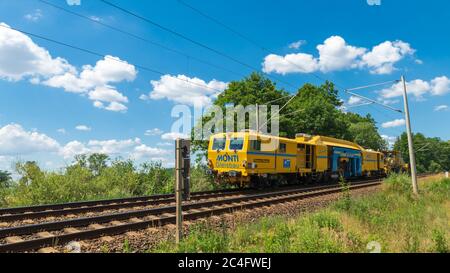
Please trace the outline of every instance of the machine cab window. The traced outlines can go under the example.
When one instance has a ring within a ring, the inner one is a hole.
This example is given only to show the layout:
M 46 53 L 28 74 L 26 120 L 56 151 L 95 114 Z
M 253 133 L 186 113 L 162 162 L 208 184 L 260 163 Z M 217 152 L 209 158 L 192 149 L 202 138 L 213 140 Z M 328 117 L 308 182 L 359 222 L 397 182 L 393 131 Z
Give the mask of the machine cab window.
M 230 139 L 229 150 L 241 150 L 243 149 L 244 139 L 242 138 L 232 138 Z
M 261 151 L 261 140 L 250 140 L 250 150 L 255 151 Z
M 282 153 L 286 153 L 287 149 L 286 148 L 286 144 L 284 143 L 280 143 L 279 146 L 279 152 Z
M 218 137 L 220 138 L 214 138 L 212 148 L 212 150 L 223 150 L 225 149 L 226 139 L 222 137 Z

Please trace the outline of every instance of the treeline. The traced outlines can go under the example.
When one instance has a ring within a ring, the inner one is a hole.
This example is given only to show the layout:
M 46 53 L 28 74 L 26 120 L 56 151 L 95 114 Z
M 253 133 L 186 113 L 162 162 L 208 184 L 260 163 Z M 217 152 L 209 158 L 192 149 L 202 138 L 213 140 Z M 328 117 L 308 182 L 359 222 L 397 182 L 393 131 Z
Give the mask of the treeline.
M 375 120 L 370 115 L 364 116 L 343 111 L 343 101 L 339 98 L 338 91 L 332 82 L 326 82 L 319 86 L 306 84 L 297 90 L 295 98 L 280 112 L 280 119 L 279 128 L 281 136 L 294 138 L 297 133 L 305 133 L 313 135 L 329 136 L 356 142 L 364 147 L 376 150 L 386 150 L 388 143 L 379 135 Z M 234 81 L 229 84 L 228 88 L 220 94 L 213 104 L 225 110 L 228 104 L 245 106 L 258 104 L 265 105 L 272 101 L 281 107 L 290 99 L 289 93 L 282 89 L 277 88 L 274 82 L 258 73 L 254 73 L 239 81 Z M 207 141 L 193 141 L 195 151 L 204 152 L 199 154 L 205 155 Z M 205 116 L 195 127 L 199 128 L 210 120 L 212 116 Z M 270 109 L 268 113 L 270 120 Z
M 444 141 L 439 138 L 429 138 L 420 133 L 418 133 L 413 135 L 413 140 L 416 159 L 417 171 L 420 173 L 450 171 L 450 141 Z M 394 146 L 394 150 L 400 151 L 406 163 L 410 163 L 409 157 L 408 142 L 406 133 L 403 133 L 397 140 Z
M 43 171 L 36 162 L 22 162 L 16 164 L 16 171 L 21 178 L 14 182 L 9 172 L 0 171 L 0 203 L 1 207 L 12 206 L 22 206 L 40 204 L 55 203 L 112 198 L 170 193 L 174 192 L 174 170 L 163 167 L 161 163 L 157 162 L 144 163 L 136 167 L 132 160 L 112 159 L 103 154 L 78 155 L 74 163 L 58 172 L 52 171 Z M 217 187 L 211 177 L 207 176 L 203 167 L 192 167 L 191 173 L 192 191 L 209 190 Z

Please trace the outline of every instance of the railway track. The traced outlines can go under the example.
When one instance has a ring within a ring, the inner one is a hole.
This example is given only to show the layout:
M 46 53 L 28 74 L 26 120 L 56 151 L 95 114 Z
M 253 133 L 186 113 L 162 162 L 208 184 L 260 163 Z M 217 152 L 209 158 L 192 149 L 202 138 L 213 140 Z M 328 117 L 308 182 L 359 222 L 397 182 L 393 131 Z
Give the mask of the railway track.
M 28 225 L 0 229 L 0 252 L 10 252 L 31 251 L 50 246 L 65 244 L 75 240 L 82 240 L 96 238 L 108 235 L 114 235 L 141 229 L 175 223 L 175 206 L 165 206 L 161 207 L 108 214 L 104 215 Z M 187 204 L 183 206 L 184 220 L 191 220 L 246 209 L 319 196 L 340 192 L 342 188 L 338 185 L 323 186 L 306 188 L 283 189 L 273 192 L 249 193 L 245 195 L 213 200 L 205 200 Z M 362 182 L 356 182 L 349 185 L 351 190 L 375 186 L 381 184 L 381 179 Z
M 76 202 L 57 204 L 32 206 L 24 207 L 6 208 L 0 209 L 0 222 L 4 222 L 15 221 L 25 219 L 32 219 L 44 217 L 56 216 L 80 213 L 85 212 L 91 212 L 115 209 L 128 208 L 144 206 L 158 205 L 168 203 L 175 202 L 174 194 L 162 194 L 160 195 L 146 196 L 115 199 L 88 201 Z M 197 200 L 224 197 L 231 195 L 235 195 L 243 192 L 242 190 L 236 189 L 223 189 L 225 190 L 205 191 L 192 193 L 191 200 Z

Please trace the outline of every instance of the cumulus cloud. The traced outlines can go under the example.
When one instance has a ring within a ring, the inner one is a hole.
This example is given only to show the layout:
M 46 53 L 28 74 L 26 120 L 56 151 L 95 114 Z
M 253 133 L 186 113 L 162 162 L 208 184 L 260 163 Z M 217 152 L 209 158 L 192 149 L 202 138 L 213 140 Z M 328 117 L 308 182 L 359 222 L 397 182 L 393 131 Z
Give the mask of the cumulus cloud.
M 317 71 L 321 71 L 325 73 L 335 71 L 366 68 L 373 74 L 391 74 L 395 69 L 395 64 L 407 56 L 414 54 L 415 50 L 407 43 L 399 40 L 395 41 L 387 41 L 375 46 L 369 52 L 366 48 L 349 45 L 341 36 L 332 36 L 316 47 L 318 51 L 318 57 L 306 53 L 288 54 L 283 56 L 272 54 L 266 56 L 262 65 L 264 72 L 269 73 L 273 72 L 281 74 L 296 73 L 309 73 Z
M 44 134 L 39 133 L 34 131 L 28 131 L 24 130 L 22 126 L 18 124 L 10 124 L 0 128 L 0 155 L 23 155 L 36 153 L 41 152 L 58 152 L 60 147 L 59 143 L 55 140 L 51 138 Z
M 75 127 L 76 130 L 83 131 L 91 131 L 91 128 L 85 125 L 79 125 Z
M 374 46 L 372 50 L 362 56 L 362 65 L 369 67 L 371 74 L 388 74 L 392 73 L 395 69 L 394 64 L 404 58 L 405 56 L 414 54 L 415 50 L 411 48 L 409 44 L 399 40 L 394 42 L 386 41 L 376 46 Z
M 356 105 L 362 103 L 364 100 L 361 98 L 355 96 L 351 96 L 348 101 L 348 105 Z
M 169 75 L 164 75 L 158 80 L 151 81 L 151 85 L 153 86 L 153 90 L 147 95 L 141 95 L 140 99 L 146 100 L 150 99 L 154 100 L 167 99 L 178 103 L 190 105 L 209 105 L 216 96 L 222 91 L 227 88 L 227 83 L 215 80 L 208 82 L 198 78 L 190 78 L 184 75 L 173 76 Z
M 290 73 L 310 73 L 315 71 L 319 69 L 319 65 L 317 60 L 311 55 L 302 53 L 297 53 L 295 54 L 289 54 L 284 56 L 280 56 L 275 54 L 271 54 L 265 57 L 263 64 L 263 70 L 265 73 L 269 73 L 273 72 L 284 75 Z
M 437 77 L 431 81 L 431 87 L 432 85 L 431 93 L 434 95 L 442 95 L 446 94 L 450 92 L 450 79 L 445 76 L 441 76 L 443 77 Z
M 434 109 L 434 111 L 438 112 L 439 111 L 447 111 L 449 110 L 449 106 L 447 105 L 438 105 L 440 106 L 436 106 Z
M 114 87 L 109 84 L 114 83 L 118 83 L 124 81 L 132 81 L 136 78 L 137 72 L 134 66 L 127 63 L 119 58 L 111 56 L 107 56 L 102 60 L 98 61 L 94 67 L 90 65 L 84 65 L 81 73 L 73 72 L 68 72 L 64 74 L 55 76 L 42 83 L 48 86 L 59 88 L 63 88 L 66 92 L 84 93 L 88 94 L 88 98 L 92 100 L 95 107 L 106 109 L 112 111 L 122 112 L 127 110 L 127 107 L 123 104 L 128 103 L 128 98 L 118 91 Z M 104 103 L 108 104 L 106 107 Z
M 173 151 L 160 148 L 152 147 L 143 144 L 139 138 L 119 140 L 115 139 L 105 140 L 90 140 L 86 142 L 82 142 L 75 140 L 71 141 L 64 145 L 62 145 L 54 139 L 46 135 L 35 130 L 28 131 L 18 124 L 10 124 L 0 128 L 0 164 L 5 165 L 13 160 L 17 156 L 26 156 L 33 155 L 37 153 L 41 155 L 52 156 L 58 155 L 67 160 L 72 159 L 77 155 L 83 154 L 100 153 L 106 154 L 112 156 L 120 156 L 125 158 L 129 158 L 169 162 L 167 159 L 161 160 L 166 157 Z
M 134 81 L 136 77 L 137 72 L 134 66 L 116 57 L 107 55 L 104 59 L 97 61 L 96 66 L 86 65 L 83 66 L 80 72 L 66 60 L 62 58 L 53 58 L 47 50 L 34 43 L 27 35 L 11 29 L 5 23 L 0 23 L 0 79 L 11 81 L 17 81 L 25 79 L 29 79 L 31 83 L 44 85 L 56 88 L 61 88 L 68 92 L 80 94 L 92 100 L 95 107 L 112 111 L 123 112 L 127 111 L 126 103 L 128 103 L 128 98 L 118 91 L 112 84 L 119 83 L 125 81 Z
M 189 136 L 185 134 L 181 133 L 173 132 L 169 132 L 171 133 L 166 133 L 161 136 L 161 139 L 164 140 L 176 140 L 178 138 L 189 138 Z
M 50 77 L 68 72 L 72 72 L 76 69 L 68 63 L 64 58 L 53 58 L 47 50 L 37 45 L 27 36 L 14 30 L 10 29 L 8 25 L 4 23 L 0 23 L 0 79 L 11 81 L 18 81 L 27 77 L 31 78 L 42 77 Z
M 73 158 L 77 155 L 90 153 L 90 150 L 82 143 L 78 141 L 72 141 L 68 143 L 65 146 L 60 148 L 59 154 L 65 158 L 65 159 L 69 159 Z
M 324 44 L 318 45 L 317 48 L 319 52 L 319 60 L 320 70 L 324 72 L 334 71 L 346 69 L 353 68 L 357 67 L 357 58 L 365 53 L 366 49 L 348 45 L 342 37 L 338 36 L 333 36 L 325 40 Z
M 414 96 L 415 98 L 420 100 L 424 98 L 424 95 L 429 94 L 435 96 L 443 95 L 450 92 L 450 80 L 445 76 L 440 76 L 442 77 L 437 77 L 429 81 L 418 79 L 408 82 L 407 83 L 407 90 L 408 94 Z M 403 94 L 403 84 L 400 82 L 392 85 L 391 87 L 383 89 L 379 92 L 380 100 L 387 99 L 391 99 L 397 97 L 401 97 Z
M 135 147 L 132 154 L 132 157 L 136 159 L 150 158 L 151 160 L 158 161 L 163 161 L 162 156 L 165 155 L 169 154 L 169 151 L 158 148 L 156 148 L 150 147 L 144 144 Z
M 382 123 L 382 127 L 385 128 L 392 128 L 401 126 L 405 125 L 405 120 L 403 119 L 394 119 L 396 120 L 385 122 L 386 123 Z

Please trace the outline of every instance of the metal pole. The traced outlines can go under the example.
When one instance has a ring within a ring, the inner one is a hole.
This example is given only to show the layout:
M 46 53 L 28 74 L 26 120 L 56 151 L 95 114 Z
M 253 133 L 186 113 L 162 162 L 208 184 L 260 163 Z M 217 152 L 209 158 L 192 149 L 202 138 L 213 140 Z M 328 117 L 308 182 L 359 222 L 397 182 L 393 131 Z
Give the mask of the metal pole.
M 175 187 L 176 209 L 176 243 L 179 244 L 182 238 L 182 223 L 183 219 L 182 214 L 182 190 L 183 192 L 182 185 L 183 181 L 182 168 L 182 140 L 177 138 L 176 142 L 175 165 Z
M 407 131 L 408 143 L 410 162 L 411 173 L 413 190 L 414 194 L 418 195 L 418 188 L 416 172 L 416 164 L 414 150 L 412 133 L 410 119 L 409 109 L 407 97 L 407 90 L 405 78 L 406 77 L 402 76 L 401 80 L 403 84 L 404 109 L 406 121 L 406 127 Z

